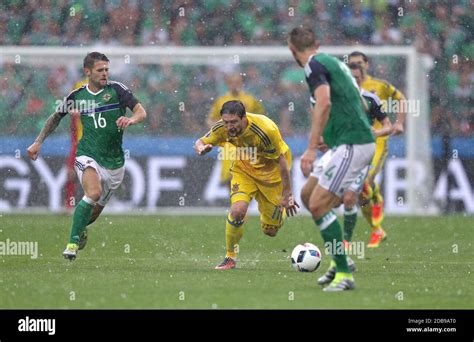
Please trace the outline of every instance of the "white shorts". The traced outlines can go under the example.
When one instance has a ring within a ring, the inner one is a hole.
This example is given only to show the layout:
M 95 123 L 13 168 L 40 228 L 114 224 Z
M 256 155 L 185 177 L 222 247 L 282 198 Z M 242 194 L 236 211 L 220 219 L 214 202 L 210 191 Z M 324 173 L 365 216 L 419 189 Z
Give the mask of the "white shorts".
M 101 206 L 105 206 L 109 200 L 114 190 L 118 188 L 121 184 L 123 180 L 125 172 L 125 168 L 124 166 L 120 168 L 111 170 L 112 169 L 107 169 L 99 165 L 93 158 L 86 156 L 79 156 L 75 158 L 75 163 L 74 167 L 77 174 L 82 187 L 82 178 L 84 170 L 89 167 L 95 169 L 99 176 L 101 181 L 102 189 L 101 197 L 97 203 Z
M 310 177 L 314 177 L 318 179 L 320 179 L 325 166 L 330 160 L 332 155 L 333 150 L 329 149 L 322 156 L 322 157 L 317 159 L 315 164 L 313 164 L 313 169 L 310 175 Z
M 333 193 L 340 198 L 344 192 L 348 190 L 358 193 L 362 190 L 362 187 L 369 170 L 371 162 L 375 152 L 375 143 L 371 143 L 360 145 L 341 145 L 327 153 L 320 160 L 321 164 L 317 163 L 315 169 L 311 175 L 318 178 L 318 183 L 325 189 Z

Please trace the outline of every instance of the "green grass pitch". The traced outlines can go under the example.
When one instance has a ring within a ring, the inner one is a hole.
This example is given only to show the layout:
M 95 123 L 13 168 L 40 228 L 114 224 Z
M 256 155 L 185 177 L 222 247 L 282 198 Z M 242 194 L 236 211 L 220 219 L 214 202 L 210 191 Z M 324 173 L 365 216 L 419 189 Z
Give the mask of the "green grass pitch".
M 28 256 L 0 255 L 0 308 L 67 308 L 94 309 L 98 308 L 199 309 L 227 308 L 274 309 L 427 309 L 474 308 L 474 293 L 471 288 L 474 232 L 472 218 L 459 216 L 435 217 L 387 217 L 385 223 L 388 239 L 376 250 L 365 249 L 363 259 L 355 259 L 358 269 L 355 274 L 357 290 L 343 293 L 324 293 L 315 281 L 329 265 L 329 257 L 323 253 L 323 263 L 315 273 L 298 273 L 290 267 L 289 255 L 293 247 L 300 242 L 312 242 L 322 248 L 322 239 L 310 217 L 298 217 L 287 220 L 276 238 L 270 238 L 261 233 L 257 216 L 249 218 L 240 247 L 239 261 L 236 270 L 220 271 L 212 269 L 224 256 L 224 217 L 170 216 L 114 216 L 105 214 L 90 228 L 88 245 L 74 262 L 66 261 L 61 255 L 69 236 L 70 219 L 69 215 L 14 215 L 2 214 L 0 218 L 0 241 L 33 241 L 38 243 L 39 258 L 33 259 Z M 360 216 L 353 240 L 367 242 L 369 232 Z

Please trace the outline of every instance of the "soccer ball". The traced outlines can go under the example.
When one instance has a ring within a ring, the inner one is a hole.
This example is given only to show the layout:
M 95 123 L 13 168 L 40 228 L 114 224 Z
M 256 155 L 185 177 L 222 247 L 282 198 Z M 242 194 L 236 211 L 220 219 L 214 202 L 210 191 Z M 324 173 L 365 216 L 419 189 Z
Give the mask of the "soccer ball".
M 296 246 L 293 250 L 291 254 L 291 258 L 292 266 L 297 270 L 301 272 L 312 272 L 318 269 L 320 265 L 322 256 L 320 251 L 318 247 L 313 244 L 309 243 L 304 243 Z

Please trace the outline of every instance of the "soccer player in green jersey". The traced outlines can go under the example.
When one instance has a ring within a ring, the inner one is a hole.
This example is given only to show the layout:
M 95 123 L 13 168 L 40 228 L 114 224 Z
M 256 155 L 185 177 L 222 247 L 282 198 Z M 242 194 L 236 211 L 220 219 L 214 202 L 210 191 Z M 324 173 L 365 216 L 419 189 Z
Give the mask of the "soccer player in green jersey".
M 376 139 L 380 137 L 389 137 L 393 129 L 388 115 L 383 111 L 381 99 L 377 95 L 362 88 L 362 82 L 365 70 L 359 63 L 350 63 L 348 66 L 356 82 L 360 88 L 360 93 L 366 102 L 368 107 L 367 115 L 371 129 Z M 349 208 L 345 207 L 344 212 L 346 215 L 344 217 L 344 240 L 350 242 L 352 238 L 353 228 L 354 230 L 357 217 L 357 207 Z M 380 163 L 374 160 L 378 157 L 376 152 L 372 160 L 372 165 L 365 182 L 364 187 L 369 183 L 368 186 L 373 187 L 374 178 L 379 169 L 374 169 L 374 165 L 378 165 Z M 370 199 L 364 194 L 365 188 L 359 195 L 359 205 L 363 210 L 369 203 Z M 352 212 L 352 216 L 345 213 Z M 376 150 L 377 152 L 377 141 L 376 143 Z
M 127 127 L 142 122 L 146 117 L 146 111 L 129 89 L 121 83 L 108 80 L 109 70 L 109 60 L 104 54 L 97 52 L 91 52 L 85 57 L 83 65 L 85 74 L 89 78 L 87 84 L 71 92 L 48 119 L 35 141 L 27 150 L 29 157 L 33 160 L 37 159 L 42 143 L 56 128 L 61 120 L 66 114 L 79 115 L 83 126 L 83 135 L 77 147 L 75 163 L 75 170 L 84 191 L 84 196 L 75 208 L 69 242 L 63 254 L 66 259 L 72 260 L 76 258 L 78 250 L 84 248 L 87 241 L 87 231 L 86 227 L 97 219 L 111 196 L 113 191 L 119 187 L 124 177 L 124 155 L 122 147 L 123 130 Z M 134 112 L 131 117 L 125 117 L 127 107 Z
M 298 65 L 304 69 L 313 105 L 311 131 L 308 147 L 301 157 L 301 168 L 304 175 L 309 176 L 316 162 L 318 149 L 323 142 L 330 149 L 321 170 L 319 177 L 309 179 L 302 191 L 302 200 L 310 211 L 317 226 L 333 259 L 334 271 L 327 279 L 328 286 L 323 291 L 340 291 L 351 290 L 355 288 L 354 278 L 349 267 L 343 243 L 343 233 L 333 209 L 342 202 L 350 207 L 356 206 L 360 189 L 367 174 L 375 149 L 374 138 L 369 125 L 365 110 L 365 105 L 360 95 L 359 89 L 347 66 L 336 58 L 323 53 L 318 52 L 319 45 L 312 30 L 305 27 L 296 27 L 289 33 L 288 46 Z M 303 198 L 303 192 L 309 193 L 308 199 Z M 354 184 L 360 188 L 354 189 Z

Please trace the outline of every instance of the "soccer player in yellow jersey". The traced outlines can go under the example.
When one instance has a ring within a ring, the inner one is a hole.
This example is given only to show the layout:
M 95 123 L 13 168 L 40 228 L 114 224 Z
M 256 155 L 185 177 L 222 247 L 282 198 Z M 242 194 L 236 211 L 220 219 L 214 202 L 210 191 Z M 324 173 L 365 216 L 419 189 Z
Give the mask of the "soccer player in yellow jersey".
M 241 75 L 238 73 L 227 74 L 225 79 L 228 90 L 224 95 L 216 99 L 212 106 L 211 110 L 208 115 L 207 122 L 209 128 L 211 128 L 215 123 L 221 119 L 220 111 L 224 103 L 231 100 L 237 100 L 242 102 L 248 112 L 258 114 L 264 114 L 264 108 L 260 101 L 251 95 L 242 90 L 243 82 Z M 222 160 L 221 165 L 221 183 L 227 183 L 230 179 L 230 170 L 232 163 L 232 158 Z M 222 146 L 224 155 L 232 155 L 231 149 L 234 148 L 229 144 L 225 144 Z
M 266 116 L 248 113 L 241 101 L 229 101 L 224 103 L 220 111 L 221 119 L 210 130 L 206 135 L 196 141 L 195 150 L 198 155 L 203 155 L 207 153 L 215 146 L 221 146 L 227 142 L 236 147 L 234 160 L 231 170 L 231 208 L 227 218 L 225 235 L 226 243 L 226 255 L 222 263 L 214 268 L 222 270 L 235 268 L 239 242 L 243 234 L 243 225 L 249 203 L 254 197 L 257 201 L 260 214 L 261 227 L 264 234 L 274 237 L 283 224 L 283 219 L 286 215 L 292 216 L 296 213 L 298 205 L 293 198 L 290 179 L 291 151 L 283 139 L 276 124 Z
M 362 195 L 369 204 L 362 206 L 363 214 L 371 227 L 372 232 L 367 248 L 373 248 L 379 247 L 381 242 L 386 238 L 386 234 L 381 225 L 383 220 L 383 198 L 378 184 L 375 183 L 375 177 L 382 168 L 388 153 L 388 136 L 380 136 L 376 138 L 376 149 L 369 173 L 364 185 L 364 189 Z M 364 89 L 377 95 L 383 102 L 388 103 L 391 101 L 397 101 L 401 102 L 406 101 L 405 96 L 396 88 L 385 80 L 374 78 L 367 74 L 369 66 L 368 58 L 363 52 L 355 51 L 349 55 L 349 64 L 354 63 L 361 65 L 364 71 L 362 82 L 360 86 Z M 397 114 L 397 118 L 392 127 L 392 134 L 397 135 L 403 133 L 406 115 L 405 111 L 400 110 Z M 375 120 L 372 127 L 376 130 L 383 128 L 381 123 Z M 401 110 L 406 106 L 398 105 Z

